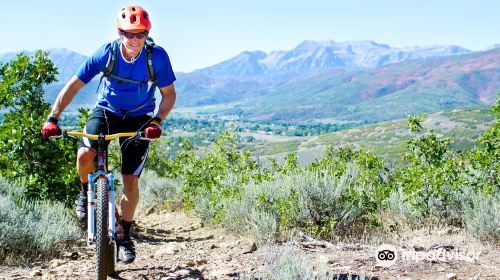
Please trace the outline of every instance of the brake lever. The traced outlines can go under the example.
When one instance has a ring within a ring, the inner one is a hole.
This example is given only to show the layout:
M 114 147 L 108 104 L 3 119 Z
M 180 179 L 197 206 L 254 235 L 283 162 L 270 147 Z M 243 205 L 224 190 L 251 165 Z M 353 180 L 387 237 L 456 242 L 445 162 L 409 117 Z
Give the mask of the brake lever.
M 78 140 L 78 137 L 73 136 L 68 134 L 66 130 L 65 130 L 61 132 L 61 135 L 50 136 L 49 139 L 58 139 L 69 138 L 73 140 Z
M 145 137 L 145 132 L 141 131 L 138 131 L 136 135 L 129 138 L 128 139 L 127 141 L 141 140 L 144 141 L 151 141 L 151 139 Z
M 150 138 L 146 138 L 145 136 L 145 132 L 143 131 L 139 131 L 135 137 L 139 140 L 148 141 L 148 142 L 152 140 Z

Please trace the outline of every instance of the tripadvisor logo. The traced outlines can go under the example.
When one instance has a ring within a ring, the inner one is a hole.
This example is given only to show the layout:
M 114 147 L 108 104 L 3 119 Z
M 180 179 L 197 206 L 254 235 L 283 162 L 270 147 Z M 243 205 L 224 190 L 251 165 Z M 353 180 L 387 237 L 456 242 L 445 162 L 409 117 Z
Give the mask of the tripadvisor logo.
M 376 257 L 377 265 L 385 267 L 393 266 L 396 262 L 398 257 L 396 247 L 393 246 L 388 244 L 383 244 L 377 248 L 376 253 Z
M 396 246 L 386 244 L 382 244 L 377 249 L 375 253 L 376 255 L 376 262 L 378 266 L 388 267 L 394 265 L 399 258 L 401 261 L 405 262 L 409 261 L 418 262 L 425 260 L 429 261 L 442 262 L 457 261 L 478 262 L 481 252 L 463 251 L 455 249 L 454 250 L 450 249 L 446 250 L 442 248 L 431 248 L 430 250 L 423 252 L 419 252 L 401 249 L 398 253 Z

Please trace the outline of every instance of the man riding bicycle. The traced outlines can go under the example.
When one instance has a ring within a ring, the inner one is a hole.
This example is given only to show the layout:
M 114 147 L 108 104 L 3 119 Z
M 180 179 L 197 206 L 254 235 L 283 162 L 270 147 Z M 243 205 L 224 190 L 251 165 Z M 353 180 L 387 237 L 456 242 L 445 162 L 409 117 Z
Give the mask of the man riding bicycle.
M 125 6 L 118 12 L 117 23 L 119 40 L 103 45 L 81 65 L 75 76 L 70 79 L 57 97 L 50 114 L 42 129 L 43 138 L 58 135 L 62 132 L 57 123 L 60 115 L 80 89 L 99 73 L 103 71 L 104 85 L 98 95 L 97 103 L 83 131 L 90 134 L 109 134 L 145 130 L 145 137 L 151 139 L 160 137 L 162 123 L 174 106 L 176 95 L 173 83 L 176 79 L 172 69 L 168 55 L 162 47 L 146 44 L 151 25 L 148 12 L 139 6 Z M 135 249 L 130 236 L 130 232 L 139 198 L 138 180 L 147 159 L 148 141 L 128 141 L 120 138 L 122 157 L 121 170 L 124 188 L 120 203 L 122 215 L 117 230 L 118 259 L 125 263 L 129 263 L 135 261 Z M 76 204 L 77 217 L 81 221 L 86 221 L 88 174 L 94 172 L 97 142 L 83 137 L 77 155 L 77 168 L 81 183 L 81 191 Z M 157 114 L 153 117 L 155 106 L 154 93 L 157 86 L 162 96 Z

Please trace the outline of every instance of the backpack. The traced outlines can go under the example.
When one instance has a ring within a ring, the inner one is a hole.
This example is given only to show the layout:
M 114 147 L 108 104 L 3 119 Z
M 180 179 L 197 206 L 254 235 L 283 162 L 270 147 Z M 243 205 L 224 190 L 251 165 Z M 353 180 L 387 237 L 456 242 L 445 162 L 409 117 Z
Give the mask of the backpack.
M 146 52 L 146 58 L 147 68 L 149 79 L 148 81 L 137 81 L 130 79 L 120 77 L 114 74 L 116 66 L 116 61 L 120 52 L 121 40 L 117 39 L 112 42 L 111 48 L 111 52 L 107 62 L 106 67 L 100 79 L 99 84 L 97 90 L 98 91 L 102 81 L 104 78 L 109 79 L 107 78 L 112 77 L 123 82 L 126 82 L 138 84 L 142 87 L 149 82 L 152 82 L 155 86 L 159 88 L 153 66 L 153 49 L 155 44 L 152 38 L 148 37 L 145 42 Z M 149 104 L 145 104 L 139 107 L 129 110 L 115 108 L 110 104 L 108 104 L 115 109 L 125 114 L 139 110 L 148 105 Z

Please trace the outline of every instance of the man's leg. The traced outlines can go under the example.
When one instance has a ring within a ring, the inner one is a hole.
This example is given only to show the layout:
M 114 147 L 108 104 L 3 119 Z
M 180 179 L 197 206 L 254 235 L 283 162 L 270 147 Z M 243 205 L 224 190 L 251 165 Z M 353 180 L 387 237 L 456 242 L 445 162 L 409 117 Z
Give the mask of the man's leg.
M 77 218 L 82 222 L 86 221 L 87 209 L 88 174 L 95 171 L 95 164 L 94 159 L 97 153 L 97 141 L 91 140 L 86 138 L 82 138 L 80 144 L 77 155 L 77 160 L 76 164 L 81 184 L 81 190 L 77 201 L 76 202 L 76 210 Z M 108 133 L 109 135 L 108 125 L 109 121 L 106 117 L 105 113 L 103 109 L 95 108 L 92 113 L 85 126 L 84 132 L 91 134 Z
M 88 185 L 88 174 L 93 173 L 95 168 L 94 159 L 97 153 L 93 150 L 87 147 L 81 147 L 78 149 L 77 160 L 77 170 L 82 184 L 87 183 Z
M 122 174 L 123 182 L 123 194 L 120 201 L 122 216 L 120 223 L 120 227 L 117 231 L 118 235 L 117 241 L 119 246 L 119 251 L 118 256 L 121 261 L 125 263 L 132 263 L 135 259 L 135 249 L 130 236 L 131 227 L 134 222 L 134 218 L 135 210 L 137 206 L 139 198 L 138 176 L 130 174 Z
M 145 141 L 140 141 L 121 138 L 120 143 L 122 154 L 122 169 L 121 169 L 123 181 L 123 195 L 120 202 L 122 213 L 122 218 L 120 222 L 120 228 L 116 230 L 118 234 L 117 243 L 119 247 L 118 258 L 125 263 L 129 263 L 135 261 L 135 250 L 133 242 L 130 237 L 130 230 L 134 220 L 134 215 L 139 199 L 139 192 L 138 183 L 139 177 L 146 162 L 149 142 Z M 136 131 L 142 129 L 147 122 L 152 118 L 144 114 L 144 116 L 124 118 L 120 128 L 117 132 Z
M 81 186 L 81 190 L 78 197 L 78 200 L 75 201 L 76 205 L 76 211 L 77 219 L 81 222 L 85 222 L 86 218 L 87 195 L 88 181 L 88 174 L 94 171 L 95 166 L 94 163 L 94 159 L 96 152 L 91 149 L 87 147 L 80 147 L 77 154 L 77 162 L 76 164 L 78 173 L 80 178 Z
M 139 199 L 138 176 L 133 175 L 129 174 L 122 174 L 124 188 L 123 189 L 123 194 L 121 198 L 120 202 L 122 213 L 122 219 L 126 221 L 133 222 L 134 220 L 135 209 L 136 209 Z

